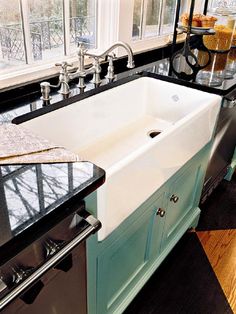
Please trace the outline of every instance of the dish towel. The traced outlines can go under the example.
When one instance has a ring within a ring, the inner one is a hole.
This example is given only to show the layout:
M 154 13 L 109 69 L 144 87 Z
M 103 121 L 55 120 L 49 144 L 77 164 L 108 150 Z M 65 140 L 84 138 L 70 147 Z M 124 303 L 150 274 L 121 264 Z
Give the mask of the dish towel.
M 49 163 L 72 162 L 81 161 L 81 159 L 75 154 L 58 145 L 55 144 L 33 133 L 27 129 L 22 126 L 9 123 L 4 124 L 0 125 L 0 164 L 18 164 Z

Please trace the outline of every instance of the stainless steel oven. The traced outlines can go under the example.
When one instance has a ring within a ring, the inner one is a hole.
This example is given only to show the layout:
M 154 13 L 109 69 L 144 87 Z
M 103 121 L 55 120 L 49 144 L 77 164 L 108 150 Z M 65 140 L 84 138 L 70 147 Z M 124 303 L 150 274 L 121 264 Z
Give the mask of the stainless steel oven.
M 0 287 L 0 311 L 5 314 L 36 314 L 40 313 L 49 314 L 84 314 L 87 312 L 86 291 L 86 248 L 85 239 L 91 234 L 98 230 L 100 226 L 100 222 L 87 212 L 82 201 L 76 212 L 70 215 L 51 229 L 45 234 L 0 267 L 1 274 Z

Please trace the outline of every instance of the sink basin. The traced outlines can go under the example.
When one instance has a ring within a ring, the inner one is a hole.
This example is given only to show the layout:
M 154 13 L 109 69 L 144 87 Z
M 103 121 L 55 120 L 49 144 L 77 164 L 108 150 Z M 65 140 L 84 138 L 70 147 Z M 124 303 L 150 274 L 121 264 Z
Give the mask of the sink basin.
M 28 121 L 24 122 L 24 126 L 56 143 L 64 146 L 77 154 L 85 160 L 89 160 L 106 170 L 106 183 L 98 189 L 97 198 L 97 215 L 103 226 L 98 235 L 99 242 L 105 238 L 124 220 L 162 185 L 193 156 L 211 140 L 220 105 L 221 97 L 149 77 L 139 77 L 120 85 Z M 149 136 L 151 132 L 155 137 Z

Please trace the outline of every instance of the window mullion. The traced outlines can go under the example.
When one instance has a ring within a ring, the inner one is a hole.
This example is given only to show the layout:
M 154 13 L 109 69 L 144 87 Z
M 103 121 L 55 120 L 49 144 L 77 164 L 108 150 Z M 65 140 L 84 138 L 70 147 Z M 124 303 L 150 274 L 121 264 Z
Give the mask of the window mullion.
M 97 21 L 98 21 L 97 26 L 97 37 L 98 49 L 101 50 L 107 49 L 111 44 L 118 40 L 119 26 L 119 15 L 118 15 L 120 4 L 120 0 L 106 1 L 108 0 L 99 0 L 97 10 L 98 14 Z
M 160 0 L 160 6 L 158 22 L 159 23 L 158 28 L 158 36 L 162 35 L 161 34 L 161 29 L 163 25 L 164 21 L 164 8 L 166 4 L 166 0 Z
M 141 38 L 142 40 L 145 36 L 146 26 L 147 10 L 148 0 L 142 0 L 141 15 Z
M 70 55 L 70 1 L 68 0 L 63 0 L 63 22 L 64 40 L 64 54 L 67 55 L 65 56 Z
M 22 26 L 23 38 L 24 42 L 25 54 L 26 64 L 30 64 L 33 62 L 32 49 L 31 36 L 29 18 L 29 13 L 28 0 L 19 0 L 20 2 L 20 6 L 22 22 Z

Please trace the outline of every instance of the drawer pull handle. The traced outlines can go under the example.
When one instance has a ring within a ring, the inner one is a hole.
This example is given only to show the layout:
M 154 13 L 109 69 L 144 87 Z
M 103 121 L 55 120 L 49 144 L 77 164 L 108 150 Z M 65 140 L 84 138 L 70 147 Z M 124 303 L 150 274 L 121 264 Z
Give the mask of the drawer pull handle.
M 172 194 L 170 198 L 170 201 L 174 201 L 172 202 L 177 203 L 179 199 L 179 197 L 174 194 Z
M 160 215 L 160 217 L 164 217 L 165 215 L 165 210 L 161 208 L 159 208 L 156 213 L 156 215 Z

